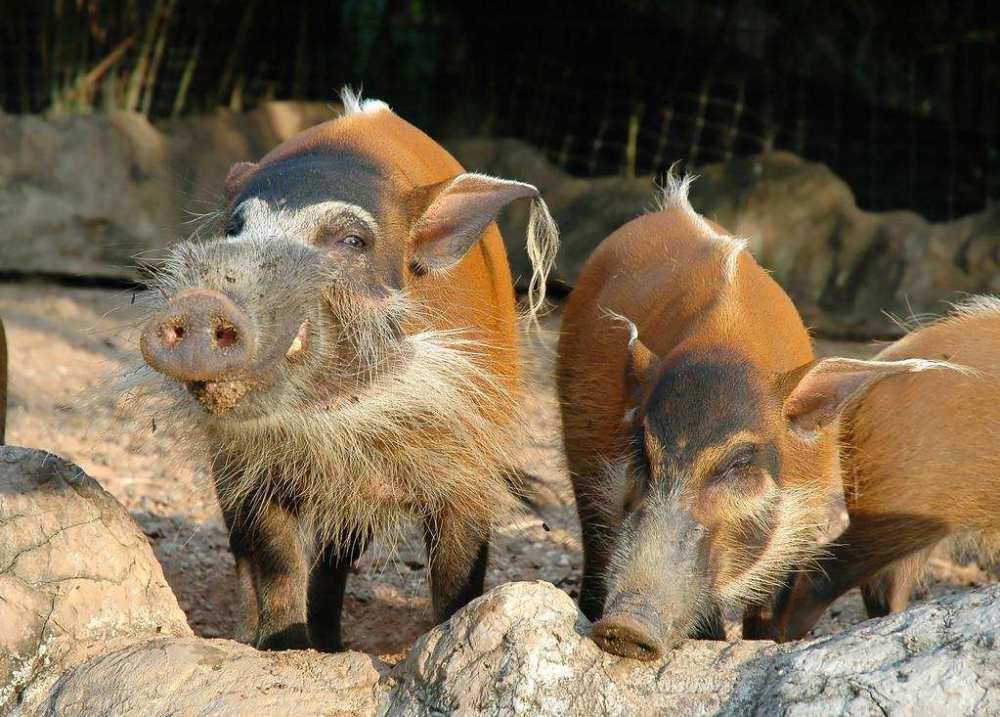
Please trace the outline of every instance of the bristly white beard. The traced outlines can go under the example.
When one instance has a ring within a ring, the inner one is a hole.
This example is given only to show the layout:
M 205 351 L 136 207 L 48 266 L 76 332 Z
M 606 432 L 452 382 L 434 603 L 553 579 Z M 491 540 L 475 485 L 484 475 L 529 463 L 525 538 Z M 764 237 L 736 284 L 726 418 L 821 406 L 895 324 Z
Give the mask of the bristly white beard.
M 295 502 L 307 536 L 336 548 L 357 536 L 368 536 L 391 550 L 399 545 L 405 526 L 414 519 L 432 520 L 443 513 L 487 536 L 492 522 L 515 506 L 509 483 L 509 469 L 516 464 L 513 449 L 518 422 L 515 397 L 483 366 L 478 344 L 452 332 L 427 331 L 403 338 L 401 355 L 406 357 L 395 369 L 383 373 L 352 398 L 304 408 L 287 405 L 258 418 L 231 422 L 205 413 L 179 384 L 146 369 L 133 375 L 132 395 L 158 398 L 158 416 L 214 453 L 229 457 L 229 469 L 216 488 L 221 506 L 253 517 L 270 498 L 287 497 Z

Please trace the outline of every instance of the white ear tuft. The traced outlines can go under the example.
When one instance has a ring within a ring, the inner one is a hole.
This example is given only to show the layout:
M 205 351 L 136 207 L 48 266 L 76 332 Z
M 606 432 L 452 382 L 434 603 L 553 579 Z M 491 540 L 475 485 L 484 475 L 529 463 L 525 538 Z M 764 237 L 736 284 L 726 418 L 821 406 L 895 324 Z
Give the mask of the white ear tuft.
M 429 200 L 412 227 L 414 262 L 428 271 L 446 270 L 457 264 L 482 237 L 483 233 L 502 208 L 517 199 L 538 197 L 538 190 L 529 184 L 472 173 L 463 173 L 443 182 L 415 189 L 413 195 Z
M 625 371 L 625 385 L 628 400 L 634 404 L 640 399 L 643 387 L 656 368 L 659 364 L 659 357 L 641 341 L 637 325 L 626 317 L 610 310 L 604 309 L 605 315 L 614 320 L 624 323 L 629 333 Z
M 861 396 L 876 383 L 891 376 L 906 373 L 917 373 L 936 369 L 955 370 L 964 374 L 975 373 L 972 369 L 947 362 L 915 358 L 895 361 L 862 360 L 834 357 L 818 361 L 799 376 L 797 381 L 785 400 L 784 413 L 792 429 L 801 436 L 813 434 L 836 419 L 844 408 L 853 400 Z M 803 369 L 797 369 L 790 374 L 795 374 Z

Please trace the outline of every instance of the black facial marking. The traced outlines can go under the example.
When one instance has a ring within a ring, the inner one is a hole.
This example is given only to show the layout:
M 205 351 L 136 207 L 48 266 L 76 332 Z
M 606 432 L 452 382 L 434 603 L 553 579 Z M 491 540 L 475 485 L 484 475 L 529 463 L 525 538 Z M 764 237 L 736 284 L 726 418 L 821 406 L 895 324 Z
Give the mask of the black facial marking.
M 736 356 L 721 354 L 683 356 L 669 366 L 660 377 L 645 406 L 646 424 L 661 446 L 665 454 L 682 464 L 692 460 L 706 447 L 723 443 L 732 435 L 740 431 L 759 431 L 763 423 L 763 399 L 755 388 L 747 365 Z
M 232 213 L 226 221 L 224 228 L 224 234 L 228 237 L 236 236 L 242 232 L 245 222 L 245 218 L 242 211 Z
M 234 204 L 238 204 L 250 198 L 259 198 L 273 208 L 295 210 L 326 201 L 341 201 L 357 205 L 375 215 L 378 211 L 385 179 L 380 169 L 368 159 L 354 152 L 324 149 L 292 156 L 262 167 L 246 185 Z

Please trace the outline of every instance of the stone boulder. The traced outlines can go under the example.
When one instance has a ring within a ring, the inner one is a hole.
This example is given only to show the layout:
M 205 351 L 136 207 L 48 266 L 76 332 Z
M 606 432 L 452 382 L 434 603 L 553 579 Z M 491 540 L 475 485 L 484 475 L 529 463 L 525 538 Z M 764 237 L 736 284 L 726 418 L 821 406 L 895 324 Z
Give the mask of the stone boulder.
M 691 194 L 694 206 L 735 233 L 750 238 L 750 250 L 791 295 L 807 323 L 827 334 L 858 337 L 901 334 L 903 329 L 886 313 L 905 321 L 915 315 L 939 314 L 947 309 L 944 301 L 956 301 L 974 293 L 1000 293 L 1000 205 L 950 222 L 932 223 L 910 211 L 867 212 L 858 208 L 850 188 L 825 165 L 809 162 L 789 153 L 777 152 L 704 168 Z
M 900 615 L 864 623 L 837 635 L 786 645 L 763 642 L 688 642 L 651 665 L 602 653 L 589 638 L 590 625 L 567 594 L 546 582 L 501 584 L 422 637 L 394 669 L 362 653 L 321 654 L 311 651 L 264 653 L 232 641 L 193 638 L 145 539 L 120 505 L 77 468 L 44 452 L 8 447 L 0 455 L 0 713 L 70 717 L 273 714 L 286 715 L 373 714 L 423 716 L 450 714 L 523 715 L 607 714 L 730 715 L 920 714 L 957 716 L 1000 713 L 1000 585 L 921 604 Z
M 329 104 L 273 102 L 244 115 L 221 110 L 211 115 L 166 122 L 155 128 L 137 114 L 47 117 L 0 114 L 0 271 L 137 278 L 136 260 L 155 263 L 169 245 L 192 234 L 220 208 L 223 179 L 233 162 L 257 159 L 283 140 L 334 115 Z M 702 168 L 691 197 L 696 209 L 751 240 L 750 248 L 791 294 L 807 322 L 822 333 L 850 338 L 900 334 L 902 330 L 884 311 L 903 318 L 916 314 L 942 312 L 945 302 L 971 293 L 1000 292 L 1000 207 L 950 222 L 932 223 L 909 211 L 874 213 L 859 210 L 848 187 L 826 167 L 780 151 Z M 514 139 L 461 139 L 444 143 L 467 168 L 535 183 L 542 190 L 562 231 L 563 243 L 555 275 L 571 285 L 593 248 L 611 232 L 653 205 L 652 177 L 577 179 L 560 170 L 529 145 Z M 523 283 L 531 273 L 524 246 L 528 207 L 521 201 L 502 213 L 500 220 L 515 276 Z
M 389 695 L 386 712 L 395 715 L 484 714 L 488 715 L 645 714 L 670 715 L 866 715 L 891 714 L 958 715 L 996 714 L 1000 709 L 1000 602 L 1000 585 L 914 607 L 906 613 L 864 623 L 836 636 L 780 646 L 767 642 L 688 642 L 654 665 L 603 654 L 588 637 L 589 625 L 566 594 L 546 583 L 511 583 L 497 588 L 421 638 L 394 674 L 396 683 Z
M 825 335 L 854 338 L 900 335 L 904 331 L 896 320 L 946 311 L 945 302 L 960 300 L 970 293 L 1000 293 L 1000 206 L 950 222 L 932 223 L 909 211 L 872 213 L 859 209 L 848 186 L 825 166 L 783 151 L 702 167 L 690 195 L 695 208 L 736 234 L 750 238 L 750 250 L 792 297 L 807 324 Z M 592 251 L 610 232 L 654 205 L 653 177 L 584 179 L 568 176 L 549 163 L 541 153 L 518 140 L 453 140 L 447 146 L 465 166 L 478 171 L 516 178 L 539 185 L 562 232 L 563 241 L 557 264 L 558 276 L 571 285 Z M 527 211 L 522 207 L 506 211 L 500 222 L 516 276 L 531 276 L 523 245 Z
M 165 247 L 190 235 L 206 215 L 219 209 L 223 181 L 232 163 L 260 157 L 275 145 L 306 128 L 334 116 L 329 106 L 321 103 L 272 102 L 244 115 L 221 109 L 209 116 L 167 122 L 155 128 L 139 114 L 120 112 L 104 115 L 37 116 L 33 115 L 0 115 L 0 264 L 0 271 L 92 276 L 137 277 L 136 261 L 155 262 Z
M 754 660 L 773 651 L 772 642 L 689 642 L 654 665 L 603 653 L 589 637 L 590 625 L 569 596 L 546 582 L 509 583 L 498 587 L 420 639 L 394 674 L 397 682 L 389 696 L 387 713 L 416 717 L 442 714 L 555 715 L 715 714 L 729 702 L 737 679 L 745 679 L 744 672 L 764 675 L 764 665 L 754 666 Z
M 159 248 L 175 235 L 177 194 L 167 161 L 168 149 L 164 136 L 139 115 L 118 113 L 105 116 L 73 116 L 55 117 L 0 115 L 0 248 L 0 271 L 45 272 L 85 275 L 129 275 L 133 255 Z
M 834 636 L 780 646 L 773 656 L 747 664 L 747 678 L 738 680 L 728 711 L 732 714 L 809 716 L 834 715 L 1000 715 L 1000 586 L 994 585 L 917 605 L 906 612 L 865 622 Z
M 189 636 L 191 632 L 148 542 L 122 506 L 77 467 L 44 452 L 10 446 L 0 447 L 0 711 L 17 701 L 24 687 L 45 669 L 56 669 L 89 645 L 142 636 Z

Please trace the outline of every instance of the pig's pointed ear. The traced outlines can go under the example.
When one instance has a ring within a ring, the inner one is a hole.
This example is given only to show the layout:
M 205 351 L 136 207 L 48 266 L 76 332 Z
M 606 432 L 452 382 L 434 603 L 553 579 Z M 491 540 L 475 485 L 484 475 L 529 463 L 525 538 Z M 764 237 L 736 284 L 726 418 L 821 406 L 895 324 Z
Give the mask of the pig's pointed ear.
M 632 413 L 642 399 L 643 388 L 652 375 L 659 363 L 659 357 L 644 344 L 639 337 L 636 325 L 631 321 L 622 317 L 626 324 L 629 331 L 625 372 L 625 383 L 628 405 L 634 407 L 628 412 Z M 629 419 L 628 413 L 625 419 Z
M 238 162 L 231 167 L 226 177 L 224 185 L 224 194 L 227 202 L 232 202 L 237 196 L 242 189 L 246 180 L 257 167 L 257 163 L 247 162 Z
M 963 370 L 958 366 L 944 362 L 916 359 L 893 361 L 868 361 L 843 358 L 828 358 L 807 364 L 786 374 L 779 379 L 780 393 L 785 396 L 783 410 L 790 427 L 797 433 L 806 437 L 814 436 L 821 429 L 831 423 L 850 402 L 862 395 L 877 382 L 894 375 L 942 368 Z
M 433 271 L 445 270 L 457 264 L 480 238 L 487 227 L 507 204 L 518 199 L 539 197 L 539 191 L 532 185 L 473 173 L 464 173 L 443 182 L 415 189 L 411 192 L 413 252 L 412 261 L 424 270 Z

